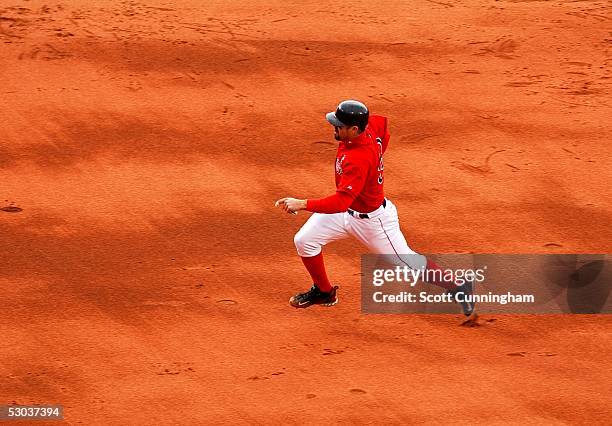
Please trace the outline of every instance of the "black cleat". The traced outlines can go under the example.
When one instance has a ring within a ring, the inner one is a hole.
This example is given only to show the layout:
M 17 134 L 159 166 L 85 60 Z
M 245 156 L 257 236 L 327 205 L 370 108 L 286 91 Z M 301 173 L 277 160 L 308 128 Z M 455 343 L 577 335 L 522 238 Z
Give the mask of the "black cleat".
M 473 281 L 468 281 L 461 286 L 457 286 L 455 290 L 449 290 L 448 293 L 452 295 L 453 298 L 461 307 L 465 316 L 468 317 L 472 315 L 475 309 L 475 303 L 471 301 L 471 296 L 473 295 L 474 289 Z M 470 300 L 466 302 L 466 298 L 470 298 Z
M 332 306 L 338 303 L 338 299 L 336 293 L 338 286 L 334 286 L 329 293 L 323 292 L 322 293 L 314 283 L 310 290 L 306 292 L 297 294 L 290 298 L 289 302 L 293 307 L 300 308 L 305 308 L 312 305 Z

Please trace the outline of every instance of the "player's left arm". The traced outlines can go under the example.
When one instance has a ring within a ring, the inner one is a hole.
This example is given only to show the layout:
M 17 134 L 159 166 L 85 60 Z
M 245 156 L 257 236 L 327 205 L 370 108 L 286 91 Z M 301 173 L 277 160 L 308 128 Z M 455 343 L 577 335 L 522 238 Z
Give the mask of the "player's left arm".
M 370 117 L 369 125 L 374 129 L 377 136 L 377 142 L 380 142 L 382 149 L 383 154 L 389 145 L 390 135 L 388 127 L 388 118 L 381 116 L 374 115 Z

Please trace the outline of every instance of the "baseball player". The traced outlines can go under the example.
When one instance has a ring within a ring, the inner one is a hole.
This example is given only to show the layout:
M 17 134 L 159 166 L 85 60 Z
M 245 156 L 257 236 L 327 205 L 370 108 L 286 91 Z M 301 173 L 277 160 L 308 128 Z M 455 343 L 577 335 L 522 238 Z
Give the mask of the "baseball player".
M 275 205 L 288 213 L 296 214 L 301 210 L 306 210 L 314 213 L 296 234 L 294 240 L 297 251 L 313 282 L 312 289 L 291 297 L 290 304 L 300 309 L 313 305 L 332 306 L 338 302 L 337 287 L 330 284 L 324 265 L 322 247 L 333 241 L 352 236 L 359 240 L 373 253 L 391 256 L 393 264 L 416 269 L 442 271 L 436 264 L 415 252 L 409 247 L 400 229 L 396 206 L 384 196 L 384 170 L 383 155 L 388 147 L 390 136 L 386 117 L 369 114 L 369 110 L 363 103 L 353 100 L 347 100 L 340 103 L 335 111 L 327 114 L 326 119 L 334 128 L 334 137 L 339 143 L 335 163 L 335 174 L 336 192 L 328 197 L 316 199 L 300 199 L 289 197 L 279 199 Z M 472 294 L 473 282 L 467 282 L 461 287 L 452 280 L 446 281 L 441 278 L 442 274 L 422 274 L 432 277 L 429 282 L 444 288 L 454 296 L 459 292 Z M 473 303 L 460 302 L 465 316 L 470 316 L 474 309 Z

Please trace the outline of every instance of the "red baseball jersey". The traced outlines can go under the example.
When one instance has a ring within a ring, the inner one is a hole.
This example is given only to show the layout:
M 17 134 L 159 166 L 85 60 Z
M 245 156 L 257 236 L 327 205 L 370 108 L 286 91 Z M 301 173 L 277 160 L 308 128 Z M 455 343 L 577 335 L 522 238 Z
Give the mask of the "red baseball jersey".
M 349 208 L 359 212 L 367 213 L 375 210 L 382 205 L 384 197 L 384 168 L 383 155 L 388 145 L 390 137 L 387 126 L 387 118 L 371 114 L 366 129 L 356 138 L 349 141 L 340 141 L 338 148 L 335 166 L 335 178 L 337 191 L 347 193 L 355 198 Z

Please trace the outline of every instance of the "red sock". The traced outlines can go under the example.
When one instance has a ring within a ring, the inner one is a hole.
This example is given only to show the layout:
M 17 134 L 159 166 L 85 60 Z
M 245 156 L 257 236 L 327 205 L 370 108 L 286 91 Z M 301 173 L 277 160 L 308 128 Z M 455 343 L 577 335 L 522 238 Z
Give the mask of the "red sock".
M 426 277 L 429 279 L 425 282 L 450 290 L 454 290 L 457 286 L 453 280 L 444 280 L 445 272 L 442 268 L 432 261 L 427 258 Z
M 330 292 L 332 289 L 332 287 L 327 276 L 324 264 L 322 252 L 317 255 L 310 257 L 301 257 L 302 262 L 308 271 L 312 279 L 314 284 L 323 292 Z

